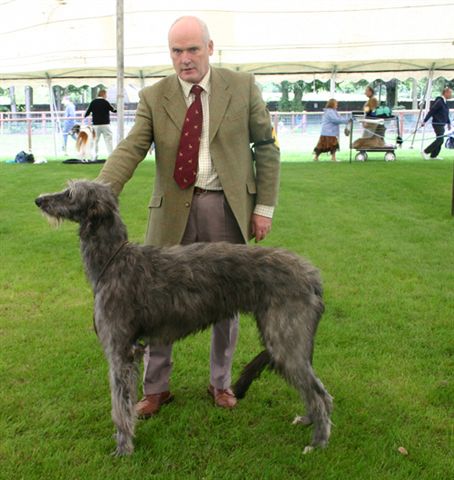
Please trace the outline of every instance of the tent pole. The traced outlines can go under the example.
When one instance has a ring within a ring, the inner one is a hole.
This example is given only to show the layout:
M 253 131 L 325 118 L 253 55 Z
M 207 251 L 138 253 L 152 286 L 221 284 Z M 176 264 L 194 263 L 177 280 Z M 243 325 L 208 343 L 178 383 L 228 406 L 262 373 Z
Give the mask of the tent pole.
M 412 109 L 415 110 L 418 108 L 418 83 L 415 77 L 412 80 Z
M 429 72 L 427 88 L 425 102 L 425 107 L 424 112 L 428 111 L 430 108 L 430 104 L 432 93 L 433 82 L 434 72 L 434 66 L 433 64 Z
M 434 69 L 435 64 L 432 64 L 431 68 L 429 72 L 428 79 L 426 87 L 425 98 L 424 98 L 421 106 L 420 113 L 421 117 L 417 118 L 419 123 L 420 118 L 423 120 L 427 111 L 430 109 L 430 104 L 432 92 Z M 421 151 L 423 148 L 425 137 L 425 128 L 423 128 L 421 144 Z
M 139 72 L 140 78 L 139 76 L 140 80 L 140 89 L 143 89 L 145 86 L 145 81 L 143 73 L 143 70 L 140 70 Z
M 31 106 L 31 93 L 32 91 L 30 86 L 26 86 L 24 87 L 25 99 L 26 121 L 27 125 L 28 145 L 28 150 L 31 154 L 32 150 L 32 129 Z
M 421 117 L 424 118 L 424 113 L 427 102 L 427 98 L 429 91 L 429 86 L 431 92 L 432 86 L 433 71 L 435 64 L 432 64 L 431 68 L 429 71 L 428 79 L 426 85 L 420 105 L 418 115 L 413 133 L 412 141 L 409 149 L 413 149 L 415 138 L 416 133 L 419 128 L 420 124 Z M 423 128 L 423 134 L 421 148 L 424 142 L 424 137 L 425 131 Z M 430 104 L 430 99 L 429 103 Z
M 116 27 L 117 49 L 117 144 L 124 138 L 124 5 L 123 0 L 117 0 L 116 5 Z
M 334 97 L 336 90 L 336 83 L 335 79 L 336 79 L 337 66 L 334 66 L 331 74 L 330 85 L 330 96 L 333 97 Z
M 55 119 L 56 115 L 55 101 L 53 92 L 52 83 L 50 76 L 48 76 L 47 80 L 49 91 L 49 97 L 50 109 L 52 125 L 53 144 L 54 146 L 54 156 L 57 157 L 57 148 L 55 132 L 56 128 L 56 123 Z

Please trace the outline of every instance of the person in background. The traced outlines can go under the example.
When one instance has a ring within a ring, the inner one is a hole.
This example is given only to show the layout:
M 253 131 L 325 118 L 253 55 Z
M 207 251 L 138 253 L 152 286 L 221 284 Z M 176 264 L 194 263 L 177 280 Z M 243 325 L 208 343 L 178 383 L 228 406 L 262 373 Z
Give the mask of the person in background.
M 62 132 L 63 136 L 63 146 L 62 148 L 65 155 L 67 154 L 67 146 L 68 136 L 71 136 L 75 141 L 76 137 L 76 134 L 72 132 L 72 128 L 73 128 L 76 122 L 75 118 L 76 114 L 75 104 L 71 101 L 70 97 L 66 96 L 62 99 L 62 103 L 65 107 Z
M 363 110 L 366 116 L 374 116 L 374 113 L 377 108 L 379 104 L 378 100 L 375 96 L 375 92 L 372 86 L 368 85 L 365 90 L 365 94 L 368 99 L 364 105 Z
M 372 86 L 368 85 L 365 90 L 365 94 L 368 99 L 364 105 L 363 109 L 365 116 L 365 120 L 362 122 L 364 130 L 362 137 L 355 140 L 352 145 L 357 150 L 372 148 L 379 148 L 385 146 L 384 138 L 385 130 L 384 125 L 374 122 L 368 122 L 366 119 L 375 117 L 375 111 L 380 104 L 375 96 L 375 92 Z
M 314 149 L 314 161 L 318 161 L 320 153 L 329 152 L 331 155 L 331 160 L 335 162 L 336 160 L 336 153 L 339 149 L 339 125 L 344 124 L 348 124 L 350 120 L 345 118 L 341 117 L 337 111 L 338 103 L 333 97 L 327 102 L 322 119 L 322 123 L 320 137 L 316 146 Z
M 135 123 L 129 134 L 116 148 L 103 167 L 98 180 L 109 184 L 118 195 L 154 142 L 156 159 L 156 172 L 153 192 L 149 206 L 149 219 L 145 244 L 157 246 L 185 245 L 197 242 L 216 242 L 245 243 L 253 237 L 260 242 L 270 232 L 279 184 L 280 154 L 274 138 L 269 113 L 252 74 L 211 66 L 209 60 L 214 48 L 207 26 L 198 17 L 186 16 L 175 20 L 168 33 L 168 46 L 175 73 L 140 91 Z M 210 380 L 208 391 L 216 406 L 229 409 L 235 407 L 237 400 L 231 388 L 231 370 L 238 332 L 239 313 L 232 312 L 232 317 L 216 324 L 212 332 L 210 360 Z M 139 418 L 147 418 L 156 414 L 162 406 L 172 400 L 169 384 L 172 363 L 171 359 L 172 345 L 156 345 L 147 347 L 144 359 L 143 399 L 135 406 Z M 254 156 L 250 145 L 254 143 Z
M 95 160 L 98 156 L 99 142 L 101 136 L 103 136 L 107 151 L 109 156 L 113 152 L 112 142 L 112 131 L 110 125 L 110 112 L 114 113 L 118 111 L 107 101 L 107 93 L 105 89 L 101 89 L 98 93 L 98 97 L 91 101 L 85 113 L 84 118 L 85 118 L 92 114 L 92 121 L 95 134 Z
M 424 127 L 427 121 L 432 117 L 432 125 L 436 138 L 432 143 L 423 150 L 423 155 L 425 159 L 443 159 L 438 156 L 442 147 L 445 133 L 445 126 L 451 127 L 451 123 L 449 115 L 449 108 L 447 104 L 447 101 L 452 98 L 452 89 L 448 86 L 442 90 L 442 95 L 437 97 L 423 120 L 422 127 Z

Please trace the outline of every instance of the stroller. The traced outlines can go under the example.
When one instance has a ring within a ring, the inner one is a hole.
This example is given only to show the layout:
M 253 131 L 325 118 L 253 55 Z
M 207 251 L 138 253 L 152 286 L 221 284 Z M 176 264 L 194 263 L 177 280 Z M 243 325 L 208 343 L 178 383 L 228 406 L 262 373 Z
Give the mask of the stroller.
M 366 161 L 368 158 L 368 153 L 375 152 L 384 152 L 384 161 L 392 161 L 396 160 L 395 150 L 402 144 L 402 140 L 400 136 L 400 126 L 398 117 L 387 114 L 372 116 L 365 116 L 363 112 L 352 112 L 352 124 L 350 130 L 350 163 L 352 159 L 352 150 L 354 149 L 358 152 L 355 156 L 355 161 Z M 353 142 L 353 136 L 360 136 Z

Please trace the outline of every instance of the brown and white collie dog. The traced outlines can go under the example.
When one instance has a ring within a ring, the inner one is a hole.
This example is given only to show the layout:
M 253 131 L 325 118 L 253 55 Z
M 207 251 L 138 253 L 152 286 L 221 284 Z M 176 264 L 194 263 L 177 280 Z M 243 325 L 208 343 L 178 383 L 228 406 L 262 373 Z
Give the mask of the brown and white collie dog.
M 72 129 L 72 132 L 77 135 L 76 142 L 76 149 L 78 152 L 80 160 L 85 161 L 90 161 L 94 160 L 94 147 L 96 134 L 93 127 L 90 125 L 81 125 L 75 124 Z

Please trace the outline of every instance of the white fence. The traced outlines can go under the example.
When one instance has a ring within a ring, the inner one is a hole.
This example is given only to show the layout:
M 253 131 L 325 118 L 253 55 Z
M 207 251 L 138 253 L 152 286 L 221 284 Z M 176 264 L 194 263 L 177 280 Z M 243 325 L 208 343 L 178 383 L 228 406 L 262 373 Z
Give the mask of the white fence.
M 43 112 L 20 113 L 0 112 L 0 157 L 9 157 L 14 158 L 19 150 L 29 150 L 40 156 L 63 158 L 61 126 L 64 112 L 59 112 L 57 116 L 52 116 L 51 112 Z M 316 144 L 320 131 L 322 112 L 289 113 L 277 112 L 271 112 L 271 120 L 277 133 L 282 153 L 311 152 Z M 395 112 L 399 119 L 401 130 L 401 135 L 404 140 L 403 148 L 409 148 L 417 122 L 419 110 L 403 110 Z M 125 136 L 134 123 L 135 111 L 125 111 Z M 75 142 L 69 137 L 68 142 L 68 156 L 76 156 L 75 147 Z M 342 151 L 348 149 L 348 138 L 341 135 L 340 142 Z M 115 115 L 111 115 L 112 125 L 115 141 L 117 120 Z M 415 148 L 420 148 L 422 131 L 418 129 L 418 133 L 415 143 Z M 84 111 L 77 112 L 75 119 L 78 124 L 83 119 Z M 100 157 L 105 158 L 105 147 L 101 139 L 100 146 Z M 339 112 L 343 115 L 349 116 L 351 112 Z M 433 136 L 431 131 L 427 133 L 426 138 Z

